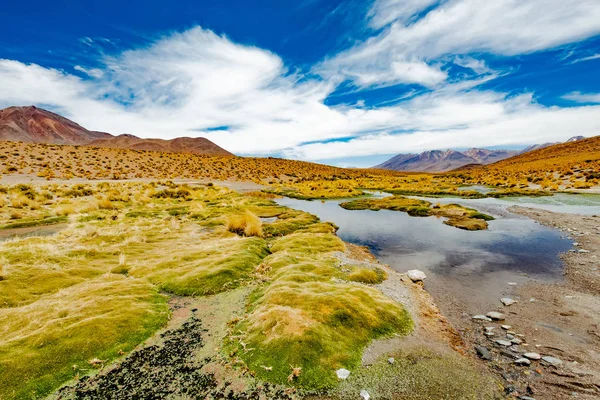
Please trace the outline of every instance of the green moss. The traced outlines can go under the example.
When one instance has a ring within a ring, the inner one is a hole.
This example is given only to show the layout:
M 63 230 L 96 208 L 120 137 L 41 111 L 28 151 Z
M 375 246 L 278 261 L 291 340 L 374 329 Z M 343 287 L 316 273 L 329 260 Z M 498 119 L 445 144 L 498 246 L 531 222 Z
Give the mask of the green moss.
M 393 334 L 407 334 L 412 328 L 413 324 L 409 315 L 400 304 L 386 297 L 379 291 L 364 285 L 343 282 L 346 276 L 338 267 L 339 262 L 331 252 L 344 250 L 345 244 L 332 233 L 313 234 L 298 231 L 292 234 L 275 240 L 271 247 L 272 254 L 264 259 L 261 268 L 269 283 L 259 289 L 249 298 L 247 318 L 240 322 L 235 330 L 245 332 L 244 347 L 232 342 L 232 355 L 242 358 L 253 372 L 261 379 L 275 383 L 286 384 L 292 371 L 290 366 L 303 368 L 301 374 L 291 380 L 294 385 L 309 389 L 326 389 L 337 385 L 335 370 L 343 367 L 351 369 L 359 366 L 363 349 L 372 339 Z M 370 278 L 379 282 L 382 278 L 376 270 Z
M 64 223 L 68 220 L 66 216 L 58 216 L 56 217 L 50 217 L 27 219 L 21 220 L 18 222 L 11 223 L 0 226 L 0 229 L 4 230 L 5 229 L 11 229 L 31 227 L 40 226 L 51 225 L 55 224 Z
M 387 279 L 387 273 L 383 270 L 379 268 L 372 269 L 361 267 L 356 268 L 348 275 L 347 279 L 351 281 L 369 284 L 377 284 L 382 282 Z
M 268 253 L 267 243 L 262 239 L 255 237 L 242 238 L 233 237 L 222 239 L 205 240 L 193 251 L 189 252 L 182 256 L 175 255 L 172 260 L 150 264 L 140 265 L 130 268 L 129 275 L 139 277 L 145 277 L 151 282 L 159 286 L 162 290 L 179 295 L 205 295 L 217 293 L 234 288 L 249 278 L 254 269 Z
M 415 348 L 410 350 L 393 353 L 383 357 L 368 368 L 362 368 L 352 373 L 348 379 L 342 382 L 340 386 L 331 397 L 337 399 L 355 398 L 361 390 L 367 390 L 371 398 L 378 399 L 428 400 L 433 399 L 448 400 L 461 399 L 468 400 L 493 399 L 502 398 L 501 387 L 499 383 L 477 370 L 470 360 L 459 355 L 448 351 L 435 351 L 425 348 Z M 390 365 L 387 360 L 391 355 L 396 361 Z
M 4 399 L 42 398 L 66 381 L 81 373 L 86 373 L 93 367 L 87 362 L 94 358 L 109 362 L 119 356 L 119 351 L 129 351 L 166 323 L 168 316 L 168 308 L 164 297 L 159 295 L 154 287 L 146 282 L 113 275 L 107 275 L 73 287 L 23 307 L 0 309 L 0 392 Z

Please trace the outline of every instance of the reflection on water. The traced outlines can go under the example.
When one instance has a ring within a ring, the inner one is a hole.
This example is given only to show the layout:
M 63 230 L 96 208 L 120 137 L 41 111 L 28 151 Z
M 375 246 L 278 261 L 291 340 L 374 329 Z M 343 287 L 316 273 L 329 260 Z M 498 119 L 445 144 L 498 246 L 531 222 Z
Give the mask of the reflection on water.
M 445 225 L 437 217 L 410 217 L 406 213 L 385 210 L 377 211 L 364 210 L 352 211 L 339 207 L 339 201 L 315 202 L 284 198 L 276 200 L 280 204 L 306 211 L 319 216 L 322 220 L 333 222 L 340 227 L 338 234 L 344 241 L 368 246 L 379 260 L 402 272 L 412 269 L 420 269 L 428 273 L 427 288 L 434 294 L 444 295 L 449 291 L 454 292 L 454 300 L 468 303 L 466 309 L 480 307 L 480 302 L 489 303 L 492 298 L 496 300 L 509 289 L 508 282 L 523 282 L 527 279 L 524 274 L 547 280 L 561 279 L 562 263 L 558 257 L 559 253 L 567 251 L 573 245 L 570 241 L 562 239 L 559 232 L 545 227 L 531 220 L 505 212 L 489 224 L 489 230 L 470 232 Z M 433 201 L 456 202 L 456 199 L 430 199 Z
M 573 214 L 592 215 L 600 215 L 600 195 L 592 194 L 583 194 L 579 195 L 573 194 L 557 193 L 552 196 L 532 197 L 513 197 L 499 198 L 465 199 L 449 197 L 439 198 L 429 198 L 417 196 L 407 196 L 410 197 L 424 199 L 434 203 L 439 202 L 443 204 L 455 203 L 480 209 L 483 211 L 487 209 L 497 213 L 506 214 L 506 208 L 516 205 L 533 208 L 543 209 L 549 211 Z

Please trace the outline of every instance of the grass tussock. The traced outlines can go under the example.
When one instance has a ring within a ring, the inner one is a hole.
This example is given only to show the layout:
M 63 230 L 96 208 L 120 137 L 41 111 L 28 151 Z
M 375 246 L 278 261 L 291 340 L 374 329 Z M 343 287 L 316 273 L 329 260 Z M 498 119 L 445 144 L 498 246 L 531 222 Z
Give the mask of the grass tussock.
M 244 213 L 231 215 L 226 218 L 226 229 L 231 232 L 235 233 L 239 235 L 248 237 L 252 236 L 261 237 L 263 236 L 262 223 L 259 217 L 247 210 Z
M 88 361 L 95 358 L 108 363 L 119 356 L 119 351 L 128 352 L 167 321 L 168 311 L 165 298 L 159 294 L 154 286 L 142 280 L 125 278 L 114 275 L 106 275 L 61 291 L 25 306 L 0 309 L 0 392 L 4 398 L 41 398 L 65 381 L 94 370 Z
M 344 250 L 344 243 L 331 233 L 315 234 L 297 232 L 275 240 L 271 248 L 272 254 L 264 259 L 261 268 L 268 283 L 264 288 L 257 289 L 251 298 L 247 318 L 238 323 L 235 329 L 246 333 L 239 341 L 243 346 L 234 344 L 233 355 L 240 358 L 262 379 L 276 383 L 291 383 L 297 386 L 314 389 L 331 388 L 337 384 L 336 370 L 342 367 L 352 369 L 359 365 L 363 349 L 372 339 L 393 334 L 407 334 L 412 328 L 412 320 L 402 306 L 371 287 L 343 282 L 347 277 L 337 266 L 337 261 L 332 252 Z M 290 365 L 301 369 L 301 374 L 290 376 Z
M 354 282 L 358 282 L 368 284 L 378 284 L 386 280 L 388 276 L 386 272 L 380 268 L 372 269 L 367 268 L 363 267 L 358 267 L 351 272 L 348 276 L 347 279 Z

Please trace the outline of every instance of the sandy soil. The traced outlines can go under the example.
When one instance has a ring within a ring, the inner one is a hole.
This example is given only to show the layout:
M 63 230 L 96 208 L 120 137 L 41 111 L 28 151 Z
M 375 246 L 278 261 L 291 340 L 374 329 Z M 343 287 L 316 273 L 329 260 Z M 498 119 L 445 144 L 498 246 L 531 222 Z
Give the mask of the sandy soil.
M 537 399 L 563 399 L 567 398 L 600 399 L 600 257 L 600 217 L 556 213 L 520 207 L 511 207 L 511 211 L 531 218 L 547 226 L 559 229 L 580 244 L 562 256 L 565 264 L 565 281 L 558 283 L 531 282 L 521 286 L 517 286 L 512 297 L 517 303 L 504 307 L 500 302 L 497 310 L 506 316 L 502 321 L 478 321 L 467 317 L 460 328 L 462 336 L 474 350 L 475 346 L 489 350 L 489 358 L 486 362 L 491 370 L 503 378 L 507 394 L 515 397 L 526 396 Z M 535 352 L 542 356 L 550 356 L 560 360 L 556 366 L 544 361 L 531 360 L 530 365 L 519 366 L 515 362 L 529 352 Z M 511 341 L 511 337 L 523 342 L 506 346 L 496 343 L 496 339 Z M 485 335 L 486 327 L 492 327 L 491 334 Z M 502 325 L 509 325 L 509 329 L 503 329 Z

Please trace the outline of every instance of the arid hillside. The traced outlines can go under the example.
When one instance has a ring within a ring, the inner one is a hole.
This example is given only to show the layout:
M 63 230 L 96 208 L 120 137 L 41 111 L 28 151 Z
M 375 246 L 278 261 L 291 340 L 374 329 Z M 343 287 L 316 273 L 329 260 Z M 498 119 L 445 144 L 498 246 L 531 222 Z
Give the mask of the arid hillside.
M 208 155 L 231 156 L 232 154 L 209 140 L 201 137 L 195 138 L 183 137 L 170 140 L 156 139 L 146 139 L 128 134 L 114 136 L 108 133 L 91 131 L 66 118 L 46 110 L 32 106 L 27 107 L 10 107 L 0 111 L 0 140 L 16 142 L 54 144 L 87 145 L 95 147 L 100 147 L 167 152 L 177 152 Z
M 99 147 L 138 150 L 167 152 L 174 153 L 185 153 L 220 156 L 232 156 L 233 154 L 222 148 L 205 138 L 195 138 L 183 137 L 170 140 L 156 139 L 145 139 L 137 137 L 133 135 L 124 134 L 118 136 L 96 140 L 86 145 L 93 147 Z
M 95 140 L 112 137 L 109 133 L 90 131 L 79 125 L 57 114 L 32 106 L 28 107 L 10 107 L 0 111 L 0 140 L 13 141 L 20 141 L 30 143 L 71 144 L 81 144 L 88 143 Z
M 600 135 L 590 138 L 558 144 L 532 151 L 497 162 L 493 164 L 456 173 L 470 182 L 477 183 L 483 183 L 495 186 L 499 184 L 514 186 L 530 184 L 536 184 L 542 187 L 556 190 L 567 188 L 587 188 L 600 178 Z

